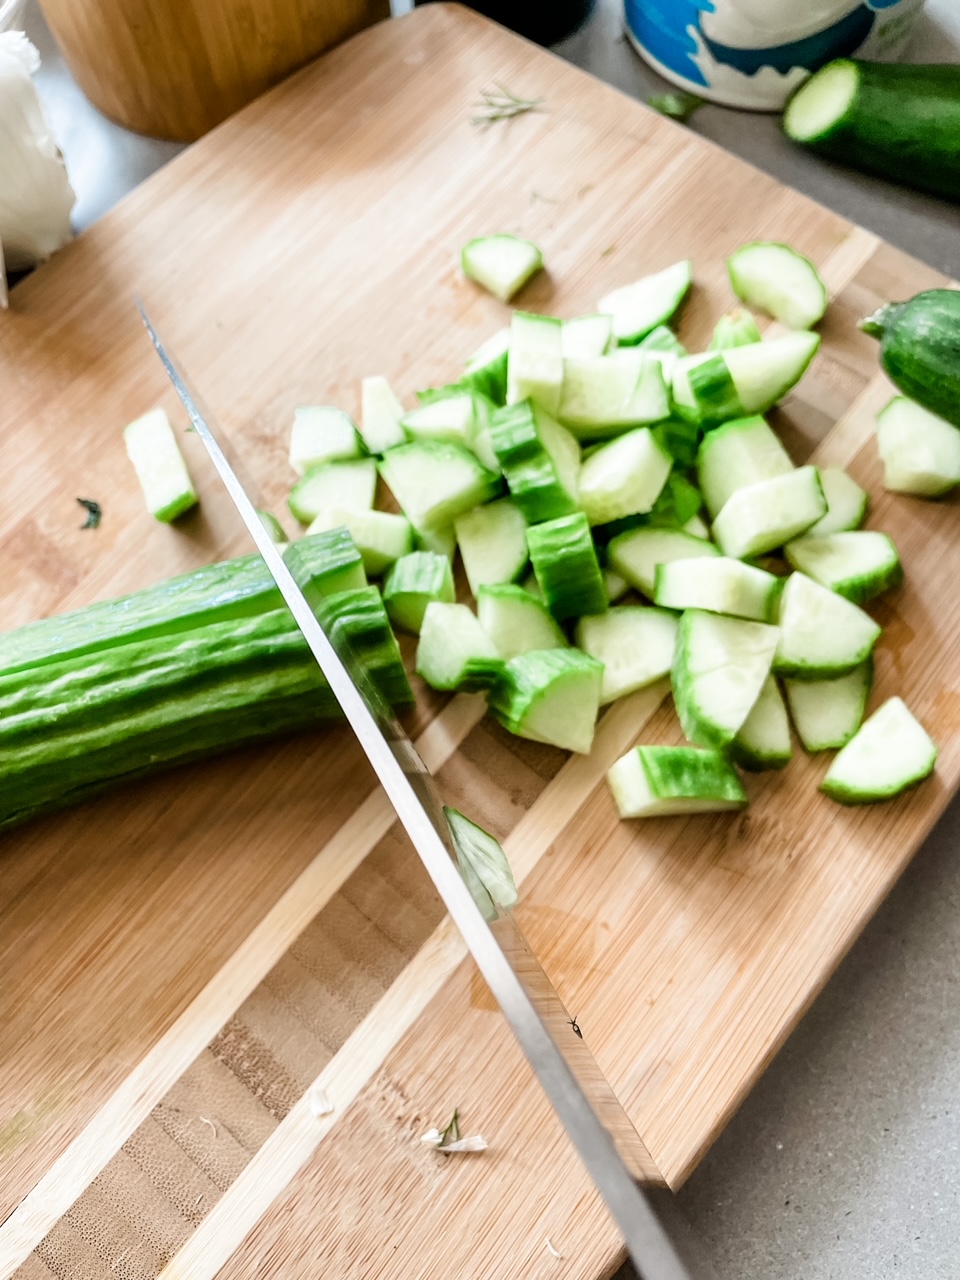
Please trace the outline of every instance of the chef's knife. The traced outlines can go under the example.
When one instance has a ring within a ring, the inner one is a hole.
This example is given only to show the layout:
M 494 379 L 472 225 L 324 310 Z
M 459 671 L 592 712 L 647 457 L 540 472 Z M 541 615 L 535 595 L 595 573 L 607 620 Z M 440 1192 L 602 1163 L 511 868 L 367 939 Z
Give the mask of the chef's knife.
M 558 995 L 508 912 L 488 924 L 454 863 L 452 837 L 432 779 L 414 747 L 359 663 L 349 651 L 334 649 L 226 456 L 213 422 L 160 339 L 139 299 L 140 314 L 173 386 L 387 796 L 554 1109 L 621 1232 L 641 1280 L 707 1280 L 711 1273 L 651 1158 L 563 1006 Z

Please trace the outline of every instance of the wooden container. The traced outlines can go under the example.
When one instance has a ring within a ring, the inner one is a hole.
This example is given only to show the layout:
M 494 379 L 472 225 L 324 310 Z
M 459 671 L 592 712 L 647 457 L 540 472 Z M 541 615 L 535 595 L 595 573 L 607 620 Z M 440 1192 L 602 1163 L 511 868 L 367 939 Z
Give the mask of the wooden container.
M 196 139 L 295 69 L 356 32 L 389 16 L 389 0 L 40 0 L 45 18 L 76 80 L 94 105 L 116 122 L 148 136 L 188 141 Z

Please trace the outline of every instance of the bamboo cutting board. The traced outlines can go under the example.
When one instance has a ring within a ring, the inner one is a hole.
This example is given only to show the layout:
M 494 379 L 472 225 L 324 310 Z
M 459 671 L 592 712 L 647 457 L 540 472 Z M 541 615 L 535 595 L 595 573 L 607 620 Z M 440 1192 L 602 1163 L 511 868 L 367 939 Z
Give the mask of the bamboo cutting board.
M 512 739 L 484 718 L 478 698 L 420 696 L 410 727 L 449 799 L 503 837 L 522 885 L 521 923 L 666 1177 L 677 1186 L 690 1172 L 894 881 L 955 790 L 960 770 L 958 602 L 942 583 L 960 567 L 958 506 L 884 495 L 871 427 L 890 391 L 855 320 L 881 302 L 941 282 L 931 270 L 564 63 L 458 8 L 436 4 L 356 38 L 236 116 L 170 165 L 14 292 L 11 312 L 0 317 L 2 606 L 6 625 L 110 596 L 245 548 L 242 531 L 194 440 L 183 438 L 203 496 L 202 513 L 172 530 L 146 516 L 119 440 L 122 425 L 157 402 L 175 409 L 131 304 L 138 291 L 231 434 L 249 472 L 278 511 L 291 480 L 284 454 L 294 405 L 329 400 L 356 411 L 360 377 L 384 372 L 403 395 L 454 376 L 465 356 L 504 322 L 505 310 L 459 276 L 458 248 L 470 236 L 499 228 L 528 234 L 543 246 L 550 269 L 522 294 L 523 306 L 569 316 L 589 310 L 608 288 L 692 255 L 698 284 L 683 317 L 682 338 L 702 345 L 729 298 L 723 255 L 756 236 L 788 240 L 819 263 L 832 294 L 821 356 L 774 420 L 794 456 L 844 465 L 873 495 L 872 525 L 892 533 L 906 566 L 906 585 L 876 607 L 884 626 L 874 704 L 898 690 L 942 746 L 936 779 L 897 804 L 845 811 L 816 793 L 827 762 L 798 756 L 784 773 L 749 780 L 753 806 L 742 816 L 619 824 L 602 778 L 605 768 L 634 741 L 677 741 L 677 722 L 659 687 L 606 712 L 589 759 Z M 169 774 L 3 837 L 0 856 L 0 1277 L 153 1280 L 272 1277 L 601 1277 L 619 1260 L 618 1240 L 345 729 L 333 729 Z M 482 132 L 469 124 L 478 91 L 496 81 L 545 100 L 545 110 Z M 418 1140 L 454 1110 L 491 1144 L 483 1156 L 445 1160 Z M 77 495 L 103 502 L 102 527 L 81 533 Z

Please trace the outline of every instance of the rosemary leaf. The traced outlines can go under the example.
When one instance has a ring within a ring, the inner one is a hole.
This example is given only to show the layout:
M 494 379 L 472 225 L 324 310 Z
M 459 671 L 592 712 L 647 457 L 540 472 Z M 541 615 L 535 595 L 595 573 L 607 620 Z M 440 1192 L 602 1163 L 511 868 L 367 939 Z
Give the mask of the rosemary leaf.
M 476 126 L 486 128 L 491 124 L 530 112 L 542 110 L 544 98 L 523 98 L 517 95 L 496 81 L 493 89 L 484 89 L 480 91 L 481 101 L 476 104 L 479 113 L 473 117 L 471 122 Z

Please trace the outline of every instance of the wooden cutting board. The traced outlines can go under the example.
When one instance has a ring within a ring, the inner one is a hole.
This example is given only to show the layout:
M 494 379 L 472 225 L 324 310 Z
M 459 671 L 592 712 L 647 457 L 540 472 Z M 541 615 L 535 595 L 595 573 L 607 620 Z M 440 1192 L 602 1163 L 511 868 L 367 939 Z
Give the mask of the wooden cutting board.
M 832 295 L 821 356 L 774 420 L 794 455 L 845 465 L 874 498 L 870 523 L 895 537 L 907 582 L 874 610 L 884 625 L 874 702 L 900 691 L 942 747 L 936 778 L 896 804 L 846 811 L 816 793 L 827 761 L 799 755 L 784 773 L 748 780 L 753 806 L 744 816 L 618 823 L 602 774 L 633 741 L 677 741 L 677 722 L 659 687 L 617 704 L 603 716 L 592 756 L 580 759 L 510 738 L 484 718 L 477 698 L 421 696 L 410 726 L 449 799 L 502 836 L 523 886 L 520 921 L 666 1177 L 676 1186 L 688 1175 L 903 868 L 953 793 L 960 773 L 960 651 L 957 647 L 958 506 L 884 495 L 871 430 L 890 391 L 855 320 L 881 302 L 941 282 L 934 272 L 570 66 L 460 9 L 436 4 L 356 38 L 236 116 L 158 174 L 20 287 L 0 321 L 2 606 L 5 626 L 135 588 L 246 546 L 230 506 L 191 436 L 183 441 L 203 493 L 202 513 L 172 530 L 147 517 L 121 446 L 122 425 L 157 402 L 177 413 L 132 307 L 138 291 L 230 433 L 267 502 L 280 511 L 291 478 L 284 455 L 294 405 L 329 400 L 356 411 L 360 377 L 383 372 L 404 396 L 455 376 L 464 358 L 507 317 L 504 308 L 460 277 L 457 250 L 469 236 L 503 228 L 541 243 L 550 269 L 523 292 L 522 305 L 567 316 L 588 311 L 608 288 L 692 255 L 697 277 L 681 337 L 701 345 L 730 300 L 723 255 L 755 236 L 788 240 L 820 264 Z M 179 771 L 3 837 L 0 859 L 0 1276 L 204 1280 L 213 1277 L 601 1277 L 617 1263 L 619 1242 L 346 731 L 334 729 Z M 544 110 L 483 131 L 470 123 L 479 91 L 497 81 L 544 100 Z M 418 1140 L 454 1110 L 490 1143 L 485 1155 L 444 1159 Z M 82 532 L 78 495 L 103 503 L 102 527 Z

